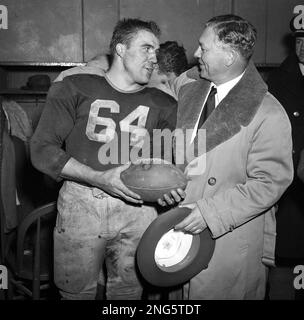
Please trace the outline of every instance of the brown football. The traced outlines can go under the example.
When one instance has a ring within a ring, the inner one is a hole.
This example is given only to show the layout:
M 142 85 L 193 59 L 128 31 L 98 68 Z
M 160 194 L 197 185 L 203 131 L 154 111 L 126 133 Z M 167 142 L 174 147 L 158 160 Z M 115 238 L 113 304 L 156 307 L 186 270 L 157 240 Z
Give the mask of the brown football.
M 162 198 L 165 193 L 169 193 L 170 191 L 178 188 L 185 189 L 187 184 L 187 178 L 182 171 L 172 164 L 166 163 L 158 163 L 152 160 L 137 164 L 133 164 L 127 169 L 121 173 L 121 179 L 126 186 L 134 192 L 140 195 L 143 201 L 150 202 L 156 202 L 158 198 Z

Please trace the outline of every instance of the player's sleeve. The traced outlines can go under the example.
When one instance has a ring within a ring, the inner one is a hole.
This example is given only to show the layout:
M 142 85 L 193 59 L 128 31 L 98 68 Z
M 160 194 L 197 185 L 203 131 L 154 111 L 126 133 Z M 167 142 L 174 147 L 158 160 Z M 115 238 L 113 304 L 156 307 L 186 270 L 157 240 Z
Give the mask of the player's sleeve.
M 39 122 L 30 143 L 31 159 L 34 166 L 39 170 L 50 176 L 57 181 L 61 180 L 60 176 L 62 169 L 71 156 L 64 151 L 64 142 L 71 131 L 74 125 L 76 115 L 75 108 L 77 97 L 65 81 L 54 83 L 49 92 L 46 103 Z

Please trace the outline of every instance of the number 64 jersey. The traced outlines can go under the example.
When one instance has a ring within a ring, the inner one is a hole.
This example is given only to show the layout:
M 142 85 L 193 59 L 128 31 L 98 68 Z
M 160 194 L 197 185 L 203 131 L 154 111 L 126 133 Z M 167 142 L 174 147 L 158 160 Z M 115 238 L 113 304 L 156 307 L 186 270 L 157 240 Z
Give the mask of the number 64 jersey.
M 103 171 L 125 163 L 130 160 L 129 153 L 139 147 L 147 135 L 153 140 L 153 129 L 168 129 L 173 132 L 176 122 L 176 101 L 170 96 L 156 88 L 144 87 L 138 90 L 125 92 L 118 89 L 104 77 L 88 74 L 78 74 L 64 78 L 63 81 L 54 83 L 49 91 L 45 107 L 31 142 L 31 152 L 34 165 L 40 170 L 57 180 L 61 179 L 60 174 L 67 161 L 72 157 L 96 170 Z

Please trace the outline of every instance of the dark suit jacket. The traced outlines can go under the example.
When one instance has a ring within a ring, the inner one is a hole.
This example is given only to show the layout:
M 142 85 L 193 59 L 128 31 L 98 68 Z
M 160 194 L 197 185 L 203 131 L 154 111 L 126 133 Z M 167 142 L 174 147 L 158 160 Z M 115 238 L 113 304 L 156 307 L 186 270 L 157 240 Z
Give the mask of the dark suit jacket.
M 279 203 L 279 209 L 277 215 L 277 231 L 276 254 L 276 263 L 279 265 L 292 265 L 304 263 L 304 185 L 295 174 L 293 182 L 281 199 Z M 285 109 L 291 122 L 292 127 L 293 149 L 293 156 L 295 172 L 299 161 L 300 152 L 304 147 L 304 78 L 301 73 L 296 55 L 292 54 L 286 58 L 279 68 L 272 72 L 268 80 L 269 91 L 278 99 Z

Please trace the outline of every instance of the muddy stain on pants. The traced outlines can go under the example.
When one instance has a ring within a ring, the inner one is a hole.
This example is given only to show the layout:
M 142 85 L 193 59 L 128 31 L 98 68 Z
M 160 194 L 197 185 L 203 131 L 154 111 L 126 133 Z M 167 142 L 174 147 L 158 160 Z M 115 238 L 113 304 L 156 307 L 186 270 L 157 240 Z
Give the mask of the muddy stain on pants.
M 105 261 L 107 272 L 106 295 L 109 300 L 121 299 L 130 300 L 136 300 L 141 299 L 142 289 L 136 270 L 135 261 L 135 253 L 142 234 L 158 214 L 153 206 L 139 206 L 128 204 L 121 200 L 110 196 L 98 189 L 84 186 L 74 182 L 66 181 L 60 191 L 58 201 L 58 213 L 56 225 L 54 232 L 54 274 L 55 282 L 61 294 L 64 299 L 72 299 L 91 300 L 95 298 L 98 278 Z

